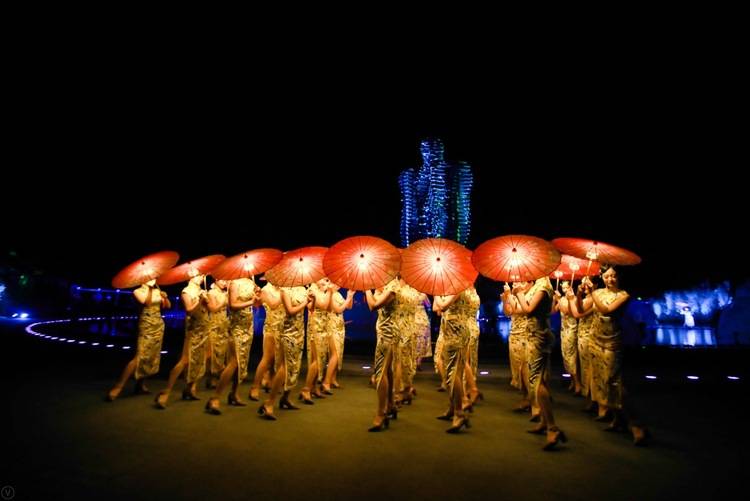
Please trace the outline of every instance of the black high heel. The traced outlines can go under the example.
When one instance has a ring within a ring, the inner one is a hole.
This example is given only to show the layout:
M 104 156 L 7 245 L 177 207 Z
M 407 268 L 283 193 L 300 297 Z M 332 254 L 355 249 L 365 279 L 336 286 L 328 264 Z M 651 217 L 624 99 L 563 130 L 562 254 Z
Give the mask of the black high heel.
M 276 416 L 272 414 L 267 412 L 265 408 L 265 405 L 263 403 L 258 409 L 257 413 L 262 417 L 267 420 L 277 420 Z
M 328 395 L 332 395 L 334 394 L 331 390 L 330 392 L 330 388 L 327 388 L 323 385 L 321 385 L 321 390 L 323 394 Z
M 168 395 L 168 392 L 164 391 L 160 391 L 156 396 L 154 400 L 156 407 L 163 410 L 166 409 L 166 403 L 161 403 L 160 401 L 160 397 L 164 395 Z
M 199 400 L 201 399 L 194 394 L 193 394 L 189 388 L 185 388 L 182 393 L 182 400 L 194 401 L 195 400 Z
M 251 388 L 249 393 L 248 395 L 248 399 L 252 401 L 259 401 L 259 396 L 255 396 L 253 395 L 253 391 L 254 389 L 257 393 L 257 388 Z
M 396 420 L 398 419 L 398 412 L 396 408 L 395 407 L 386 412 L 386 418 Z
M 440 420 L 451 421 L 454 415 L 455 414 L 450 411 L 448 411 L 444 414 L 436 417 Z
M 228 404 L 234 406 L 245 406 L 248 405 L 244 402 L 238 399 L 234 394 L 230 393 L 228 396 L 227 401 Z
M 214 407 L 211 405 L 214 401 L 218 403 L 219 399 L 215 397 L 211 397 L 207 402 L 205 408 L 205 410 L 211 414 L 216 415 L 220 415 L 221 411 L 218 407 Z
M 567 443 L 567 438 L 564 432 L 558 429 L 557 429 L 547 431 L 552 431 L 556 433 L 555 438 L 551 441 L 548 440 L 545 444 L 542 449 L 545 451 L 549 451 L 554 449 L 558 442 Z
M 389 426 L 389 419 L 386 415 L 379 425 L 373 425 L 372 427 L 368 428 L 368 432 L 379 432 L 384 430 L 388 428 Z
M 298 400 L 303 401 L 304 404 L 309 405 L 314 405 L 314 401 L 305 397 L 304 396 L 301 392 L 298 397 Z
M 468 430 L 471 426 L 468 419 L 469 418 L 463 417 L 458 425 L 454 425 L 447 429 L 446 432 L 447 433 L 455 434 L 459 433 L 460 429 L 465 426 Z
M 280 409 L 291 410 L 297 410 L 301 409 L 299 407 L 292 404 L 292 403 L 285 399 L 281 399 L 279 403 L 279 407 Z

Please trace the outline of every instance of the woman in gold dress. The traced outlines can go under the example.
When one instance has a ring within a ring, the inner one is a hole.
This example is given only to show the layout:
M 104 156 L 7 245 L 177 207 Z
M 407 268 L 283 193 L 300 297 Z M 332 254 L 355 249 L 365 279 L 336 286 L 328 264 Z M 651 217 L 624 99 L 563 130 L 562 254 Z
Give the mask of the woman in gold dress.
M 206 352 L 209 333 L 209 315 L 206 300 L 206 291 L 202 289 L 201 284 L 204 279 L 205 275 L 197 275 L 191 278 L 187 286 L 182 290 L 181 297 L 186 313 L 184 341 L 181 357 L 170 372 L 166 388 L 157 394 L 155 401 L 156 406 L 161 409 L 165 409 L 172 389 L 180 375 L 187 369 L 186 384 L 182 396 L 183 400 L 199 400 L 195 393 L 198 379 L 205 374 L 206 362 Z
M 374 379 L 378 398 L 378 404 L 373 424 L 368 431 L 381 431 L 388 427 L 390 417 L 396 418 L 397 414 L 393 400 L 393 357 L 394 345 L 397 341 L 399 324 L 397 316 L 397 310 L 400 303 L 404 301 L 403 295 L 400 294 L 400 283 L 398 278 L 394 278 L 379 292 L 366 291 L 365 295 L 368 306 L 371 311 L 378 310 L 378 318 L 376 324 L 376 333 L 377 339 L 375 353 Z
M 552 412 L 550 395 L 546 376 L 549 369 L 549 361 L 554 340 L 554 336 L 550 328 L 549 320 L 552 304 L 553 289 L 548 277 L 543 277 L 536 280 L 530 289 L 525 293 L 520 287 L 514 288 L 513 293 L 516 297 L 523 311 L 527 316 L 529 385 L 531 393 L 540 407 L 541 413 L 540 425 L 528 432 L 541 434 L 546 432 L 547 440 L 543 450 L 553 450 L 559 441 L 566 442 L 568 437 L 556 426 Z
M 480 299 L 475 288 L 471 286 L 468 290 L 468 305 L 465 312 L 467 325 L 469 332 L 469 341 L 467 347 L 467 353 L 465 358 L 466 364 L 464 376 L 465 386 L 465 397 L 468 397 L 468 404 L 470 409 L 479 400 L 483 400 L 484 396 L 477 386 L 478 362 L 478 345 L 480 333 L 477 317 L 480 305 Z
M 161 309 L 171 307 L 167 294 L 159 289 L 155 280 L 151 280 L 134 290 L 133 294 L 136 300 L 143 306 L 140 313 L 138 324 L 138 337 L 135 357 L 127 364 L 113 388 L 108 392 L 106 400 L 113 401 L 118 397 L 128 379 L 135 373 L 136 394 L 145 394 L 149 392 L 144 383 L 145 378 L 158 372 L 165 325 L 161 313 Z
M 525 412 L 531 410 L 531 401 L 528 383 L 527 343 L 528 339 L 527 328 L 527 316 L 523 311 L 517 298 L 511 294 L 511 288 L 505 284 L 502 296 L 504 313 L 511 318 L 509 334 L 509 355 L 511 374 L 511 385 L 519 390 L 522 400 L 513 410 L 517 412 Z M 532 285 L 527 282 L 514 282 L 513 286 L 525 292 Z
M 622 375 L 622 319 L 629 296 L 627 292 L 619 288 L 617 272 L 613 266 L 601 274 L 605 287 L 593 291 L 592 295 L 595 311 L 591 330 L 590 351 L 594 376 L 593 397 L 599 403 L 600 415 L 605 415 L 611 410 L 614 418 L 607 429 L 614 431 L 628 425 L 636 445 L 642 445 L 647 437 L 647 431 L 637 420 L 625 394 Z
M 399 303 L 397 315 L 400 324 L 398 328 L 399 335 L 394 350 L 394 390 L 397 405 L 406 404 L 411 404 L 414 393 L 413 381 L 416 370 L 416 318 L 417 308 L 421 307 L 421 293 L 407 284 L 404 280 L 400 279 L 400 290 L 404 300 Z
M 209 311 L 209 348 L 208 352 L 209 370 L 209 378 L 207 378 L 207 389 L 214 389 L 219 378 L 227 363 L 229 343 L 229 319 L 227 314 L 228 298 L 228 282 L 224 280 L 217 280 L 212 284 L 207 296 L 207 304 Z
M 257 367 L 254 379 L 249 392 L 249 399 L 253 401 L 258 401 L 261 383 L 265 386 L 266 376 L 274 366 L 275 353 L 278 336 L 283 324 L 285 313 L 281 300 L 281 293 L 279 289 L 269 282 L 261 289 L 261 298 L 265 311 L 265 318 L 263 326 L 263 351 L 262 358 Z M 272 381 L 272 375 L 267 379 Z
M 322 386 L 323 391 L 330 391 L 331 388 L 340 388 L 337 378 L 338 372 L 342 369 L 345 337 L 345 324 L 343 313 L 346 309 L 351 309 L 353 304 L 354 291 L 348 289 L 346 299 L 339 293 L 339 286 L 331 284 L 333 292 L 330 303 L 329 330 L 330 334 L 329 349 L 330 356 L 326 373 Z
M 276 397 L 284 388 L 279 404 L 280 409 L 297 410 L 298 408 L 289 402 L 289 395 L 296 385 L 300 372 L 302 353 L 305 339 L 304 320 L 304 311 L 313 296 L 304 288 L 306 287 L 286 287 L 280 288 L 281 299 L 285 314 L 277 340 L 277 347 L 275 357 L 275 373 L 268 398 L 258 409 L 258 414 L 269 420 L 277 420 L 273 411 Z
M 578 319 L 578 329 L 577 334 L 579 379 L 581 387 L 581 395 L 586 399 L 587 405 L 583 411 L 590 412 L 594 411 L 596 405 L 591 395 L 593 384 L 593 373 L 589 348 L 591 327 L 593 320 L 593 300 L 591 297 L 591 285 L 589 281 L 584 281 L 578 288 L 575 296 L 570 288 L 566 293 L 572 314 Z
M 323 380 L 322 376 L 325 372 L 326 364 L 328 358 L 330 314 L 329 310 L 332 292 L 328 278 L 323 278 L 312 284 L 308 290 L 314 300 L 308 305 L 307 340 L 307 372 L 305 384 L 301 391 L 300 397 L 307 404 L 311 404 L 311 396 L 318 398 L 324 398 L 319 389 L 317 383 Z M 325 393 L 332 394 L 328 388 Z
M 431 308 L 431 303 L 427 295 L 423 293 L 420 296 L 420 304 L 415 313 L 416 343 L 416 370 L 421 372 L 421 362 L 422 358 L 432 357 L 431 329 L 430 318 L 426 310 Z
M 214 394 L 206 404 L 206 410 L 212 414 L 216 415 L 220 414 L 220 398 L 231 380 L 232 388 L 228 396 L 228 405 L 241 406 L 247 405 L 239 399 L 238 390 L 239 384 L 246 378 L 253 333 L 253 319 L 252 306 L 260 302 L 260 290 L 251 278 L 241 278 L 232 281 L 229 288 L 230 326 L 229 361 L 222 374 Z
M 561 341 L 561 351 L 564 369 L 571 376 L 571 382 L 568 389 L 575 392 L 576 395 L 581 395 L 581 386 L 578 363 L 578 319 L 572 314 L 570 303 L 566 295 L 572 288 L 568 281 L 563 281 L 561 285 L 563 296 L 559 297 L 559 293 L 555 292 L 556 297 L 558 297 L 556 307 L 561 316 L 561 327 L 560 331 Z
M 470 428 L 470 423 L 464 412 L 464 399 L 463 382 L 466 365 L 467 350 L 471 334 L 468 319 L 471 314 L 478 308 L 478 297 L 474 291 L 467 289 L 456 295 L 435 296 L 434 306 L 441 317 L 441 332 L 443 336 L 442 359 L 450 406 L 446 413 L 437 418 L 452 421 L 452 426 L 445 431 L 451 433 L 458 433 L 462 427 Z

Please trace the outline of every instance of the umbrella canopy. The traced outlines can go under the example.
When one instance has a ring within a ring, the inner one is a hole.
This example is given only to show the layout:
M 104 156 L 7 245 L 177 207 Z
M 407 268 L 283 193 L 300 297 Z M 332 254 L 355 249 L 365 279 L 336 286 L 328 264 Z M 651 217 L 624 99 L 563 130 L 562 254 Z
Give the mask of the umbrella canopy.
M 483 275 L 494 280 L 509 282 L 534 280 L 548 275 L 556 269 L 560 262 L 561 256 L 551 243 L 538 237 L 523 235 L 507 235 L 488 240 L 480 245 L 474 252 L 472 261 L 477 270 Z
M 571 281 L 578 277 L 598 275 L 600 269 L 599 263 L 593 262 L 589 267 L 589 261 L 565 254 L 563 254 L 562 257 L 561 262 L 555 271 L 550 274 L 551 278 L 561 278 L 568 277 Z
M 370 236 L 356 236 L 342 240 L 329 248 L 323 259 L 323 266 L 325 273 L 332 282 L 341 287 L 353 290 L 364 290 L 378 288 L 386 284 L 396 277 L 401 265 L 401 255 L 396 247 L 381 238 Z
M 551 241 L 553 245 L 562 252 L 579 258 L 606 264 L 615 265 L 634 265 L 641 263 L 641 258 L 636 254 L 626 249 L 613 245 L 593 240 L 578 238 L 557 238 Z
M 158 285 L 169 285 L 185 281 L 197 275 L 207 274 L 219 264 L 226 259 L 224 255 L 212 255 L 185 262 L 180 265 L 168 270 L 157 279 Z
M 122 269 L 112 280 L 112 286 L 116 288 L 129 288 L 141 285 L 149 281 L 158 277 L 167 270 L 173 267 L 179 259 L 179 253 L 172 251 L 162 251 L 141 258 Z
M 325 272 L 322 265 L 323 259 L 328 249 L 325 247 L 306 247 L 286 252 L 278 263 L 272 268 L 265 272 L 265 277 L 267 281 L 278 287 L 290 287 L 306 285 L 325 277 Z
M 405 282 L 421 292 L 432 295 L 450 295 L 457 294 L 472 286 L 478 275 L 471 261 L 472 253 L 462 245 L 450 240 L 435 238 L 430 238 L 417 241 L 404 250 L 402 254 L 401 275 Z
M 231 280 L 250 277 L 264 272 L 277 264 L 281 259 L 283 254 L 280 250 L 267 248 L 263 248 L 244 252 L 231 257 L 223 261 L 210 272 L 213 277 L 217 280 Z

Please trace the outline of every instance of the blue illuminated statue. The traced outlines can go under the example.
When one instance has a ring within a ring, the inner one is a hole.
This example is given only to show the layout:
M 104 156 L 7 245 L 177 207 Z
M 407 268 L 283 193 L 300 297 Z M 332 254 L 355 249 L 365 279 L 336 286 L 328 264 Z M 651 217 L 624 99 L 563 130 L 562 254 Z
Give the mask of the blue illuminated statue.
M 412 168 L 402 171 L 399 177 L 402 206 L 401 229 L 401 242 L 404 247 L 415 241 L 425 238 L 448 238 L 463 244 L 467 242 L 470 231 L 470 198 L 473 179 L 470 166 L 464 162 L 452 163 L 444 159 L 444 145 L 440 139 L 428 139 L 421 142 L 420 147 L 423 163 L 416 172 Z

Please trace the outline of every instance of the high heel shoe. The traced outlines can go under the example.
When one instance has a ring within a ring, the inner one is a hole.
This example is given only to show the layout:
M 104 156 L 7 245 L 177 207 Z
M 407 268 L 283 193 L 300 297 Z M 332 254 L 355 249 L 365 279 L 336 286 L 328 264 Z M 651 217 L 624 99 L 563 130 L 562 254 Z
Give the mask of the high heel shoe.
M 306 397 L 301 393 L 300 393 L 298 397 L 298 400 L 303 401 L 304 404 L 309 405 L 314 405 L 314 401 Z
M 138 382 L 134 390 L 134 394 L 136 395 L 151 394 L 151 391 L 146 387 L 144 383 L 140 382 Z
M 474 396 L 470 398 L 471 402 L 472 405 L 477 403 L 479 400 L 483 401 L 484 399 L 483 393 L 481 391 L 477 391 L 475 395 L 474 393 Z
M 276 416 L 271 413 L 269 413 L 266 409 L 264 404 L 263 404 L 258 408 L 257 412 L 261 417 L 267 420 L 277 420 Z
M 533 414 L 529 420 L 531 422 L 539 422 L 541 418 L 541 414 Z
M 205 410 L 211 414 L 216 415 L 220 415 L 221 411 L 219 407 L 219 399 L 215 397 L 211 397 L 207 402 L 205 408 Z M 216 402 L 216 406 L 212 405 L 213 402 Z
M 312 397 L 319 399 L 325 399 L 326 397 L 322 395 L 319 391 L 317 392 L 315 392 L 311 391 L 310 393 Z
M 320 389 L 321 392 L 326 395 L 333 395 L 333 393 L 330 389 L 330 387 L 327 388 L 326 386 L 321 384 Z
M 246 406 L 247 404 L 239 399 L 239 398 L 235 395 L 231 393 L 228 395 L 227 402 L 228 404 L 234 406 Z
M 182 400 L 200 400 L 200 398 L 195 395 L 189 388 L 185 388 L 182 393 Z
M 565 434 L 562 430 L 556 429 L 548 429 L 548 433 L 550 432 L 554 433 L 552 440 L 548 437 L 547 441 L 542 449 L 545 451 L 549 451 L 554 449 L 559 442 L 567 443 L 567 438 Z
M 112 402 L 116 399 L 117 399 L 121 392 L 121 389 L 111 389 L 104 398 L 106 402 Z
M 299 407 L 292 404 L 292 403 L 285 399 L 281 399 L 279 403 L 279 407 L 280 409 L 289 410 L 297 410 L 301 409 Z
M 342 386 L 337 382 L 332 382 L 331 385 L 332 388 L 337 389 L 342 389 Z
M 166 391 L 160 391 L 156 396 L 154 400 L 156 407 L 163 410 L 166 409 L 167 398 L 164 399 L 164 402 L 161 401 L 162 396 L 168 397 L 169 393 Z
M 386 417 L 389 419 L 397 420 L 398 418 L 398 412 L 396 408 L 395 407 L 386 412 Z
M 460 429 L 463 427 L 470 428 L 471 426 L 467 417 L 462 417 L 460 421 L 457 425 L 454 425 L 447 429 L 446 432 L 447 433 L 455 434 L 459 433 Z
M 642 432 L 637 434 L 635 432 L 633 442 L 634 446 L 647 446 L 650 441 L 652 437 L 650 431 L 646 428 L 641 428 Z
M 259 392 L 257 388 L 251 388 L 249 393 L 248 395 L 248 399 L 252 401 L 259 401 Z
M 375 424 L 369 428 L 368 427 L 368 432 L 379 432 L 384 430 L 388 428 L 389 426 L 389 418 L 384 416 L 382 420 L 379 424 Z
M 547 429 L 546 425 L 541 424 L 531 429 L 526 430 L 527 433 L 534 434 L 544 434 L 547 430 Z
M 437 417 L 437 419 L 442 420 L 451 421 L 454 415 L 454 413 L 449 410 L 450 411 L 446 411 L 446 413 Z

